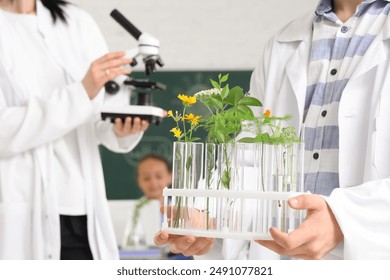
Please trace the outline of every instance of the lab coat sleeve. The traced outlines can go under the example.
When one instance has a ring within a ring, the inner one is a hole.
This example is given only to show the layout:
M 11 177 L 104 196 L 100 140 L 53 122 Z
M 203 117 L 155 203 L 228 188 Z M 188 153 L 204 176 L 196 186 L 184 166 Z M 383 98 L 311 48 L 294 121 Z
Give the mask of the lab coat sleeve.
M 11 157 L 57 139 L 65 135 L 89 119 L 94 116 L 94 108 L 85 91 L 81 83 L 74 83 L 53 92 L 49 99 L 43 99 L 32 95 L 25 104 L 20 106 L 7 106 L 0 87 L 0 158 Z
M 371 181 L 359 186 L 353 187 L 335 189 L 330 196 L 326 198 L 327 202 L 334 214 L 344 235 L 344 259 L 390 259 L 390 178 L 386 178 L 378 181 Z
M 130 151 L 134 149 L 140 141 L 144 133 L 138 133 L 131 135 L 123 137 L 116 137 L 114 130 L 113 124 L 109 123 L 110 122 L 102 121 L 98 120 L 95 125 L 96 136 L 98 140 L 98 142 L 106 147 L 110 150 L 114 152 L 121 153 L 125 153 Z
M 254 97 L 263 102 L 265 98 L 266 88 L 267 72 L 272 44 L 274 40 L 273 38 L 269 40 L 264 50 L 260 60 L 257 66 L 254 70 L 251 76 L 250 85 L 250 96 Z M 258 116 L 262 115 L 263 108 L 253 107 L 252 109 L 255 115 Z

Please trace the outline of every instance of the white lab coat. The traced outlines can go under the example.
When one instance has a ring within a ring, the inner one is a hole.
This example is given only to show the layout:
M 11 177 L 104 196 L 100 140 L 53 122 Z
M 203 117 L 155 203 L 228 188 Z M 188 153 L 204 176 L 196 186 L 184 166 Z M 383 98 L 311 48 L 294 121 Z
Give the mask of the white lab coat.
M 390 95 L 390 16 L 382 32 L 374 40 L 354 72 L 342 95 L 339 108 L 339 166 L 340 188 L 333 191 L 327 200 L 344 234 L 344 259 L 390 259 Z M 268 42 L 260 63 L 252 75 L 250 94 L 263 101 L 263 109 L 270 109 L 273 115 L 282 115 L 289 114 L 293 116 L 292 123 L 299 131 L 302 122 L 307 82 L 307 71 L 311 42 L 313 15 L 305 15 L 289 24 Z
M 52 184 L 51 170 L 53 157 L 52 143 L 73 130 L 77 130 L 77 140 L 81 153 L 82 173 L 86 186 L 86 204 L 88 219 L 88 235 L 94 259 L 117 259 L 118 255 L 115 238 L 108 209 L 98 145 L 103 144 L 112 150 L 118 152 L 129 152 L 139 141 L 143 134 L 128 137 L 119 141 L 113 132 L 111 124 L 99 121 L 97 111 L 103 97 L 102 93 L 91 102 L 80 82 L 86 73 L 91 62 L 107 52 L 106 44 L 95 22 L 90 16 L 71 4 L 65 9 L 68 16 L 68 26 L 59 22 L 53 26 L 50 12 L 37 0 L 37 13 L 39 30 L 42 34 L 48 50 L 64 69 L 71 82 L 68 86 L 55 90 L 47 100 L 36 96 L 29 95 L 29 85 L 16 75 L 15 69 L 21 69 L 20 65 L 14 65 L 12 56 L 6 51 L 16 47 L 23 53 L 23 46 L 18 45 L 18 39 L 12 32 L 12 23 L 0 15 L 0 259 L 60 259 L 60 230 L 56 186 Z

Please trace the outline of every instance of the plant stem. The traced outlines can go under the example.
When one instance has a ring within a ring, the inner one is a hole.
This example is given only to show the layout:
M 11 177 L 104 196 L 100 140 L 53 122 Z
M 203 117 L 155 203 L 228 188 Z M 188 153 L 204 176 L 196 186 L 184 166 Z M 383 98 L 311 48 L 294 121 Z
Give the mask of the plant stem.
M 210 112 L 213 117 L 214 115 L 214 114 L 210 107 L 211 106 L 206 105 L 207 108 Z
M 186 125 L 184 119 L 183 122 L 183 134 L 185 138 L 185 141 L 189 140 L 187 138 Z M 184 106 L 182 118 L 184 118 L 186 109 L 186 106 Z
M 264 145 L 266 144 L 262 143 L 261 146 L 262 146 L 261 161 L 261 172 L 262 188 L 263 192 L 265 192 L 264 179 Z
M 176 213 L 173 226 L 174 228 L 178 228 L 179 226 L 180 213 L 181 207 L 181 197 L 179 197 L 178 200 L 176 208 Z
M 231 171 L 230 163 L 229 158 L 227 152 L 227 144 L 223 144 L 225 161 L 225 166 L 226 170 L 225 171 L 227 175 L 227 181 L 223 182 L 225 188 L 229 190 L 230 189 Z
M 212 171 L 213 173 L 215 160 L 214 154 L 215 152 L 215 146 L 212 144 L 206 144 L 207 146 L 207 163 L 206 161 L 207 169 L 207 189 L 211 190 Z M 209 229 L 209 197 L 207 197 L 206 202 L 206 211 L 207 209 L 206 218 L 206 228 Z
M 295 171 L 295 164 L 294 147 L 294 143 L 291 143 L 289 144 L 290 148 L 290 176 L 291 180 L 290 185 L 290 191 L 296 192 L 296 188 L 295 175 L 294 177 Z

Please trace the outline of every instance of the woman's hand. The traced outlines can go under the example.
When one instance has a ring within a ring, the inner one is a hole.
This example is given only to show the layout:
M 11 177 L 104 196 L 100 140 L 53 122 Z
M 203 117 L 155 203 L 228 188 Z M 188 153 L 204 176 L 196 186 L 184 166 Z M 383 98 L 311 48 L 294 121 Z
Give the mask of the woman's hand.
M 213 246 L 215 239 L 211 238 L 190 236 L 188 235 L 179 235 L 169 234 L 163 231 L 159 231 L 154 237 L 154 241 L 157 246 L 169 245 L 170 249 L 172 253 L 181 253 L 185 256 L 201 255 L 205 254 L 211 250 Z
M 142 120 L 138 117 L 134 118 L 134 119 L 133 123 L 131 117 L 126 117 L 124 124 L 120 118 L 115 119 L 114 131 L 116 136 L 120 138 L 141 132 L 145 132 L 149 125 L 149 124 L 146 120 Z
M 187 235 L 181 235 L 169 234 L 163 231 L 159 231 L 159 232 L 155 234 L 154 241 L 157 246 L 169 245 L 170 249 L 174 253 L 181 253 L 186 256 L 199 255 L 205 254 L 211 250 L 213 246 L 215 239 L 213 238 L 199 237 Z M 194 209 L 196 211 L 190 211 L 191 215 L 192 216 L 188 217 L 188 222 L 191 223 L 190 227 L 195 228 L 205 228 L 205 226 L 207 219 L 204 213 Z M 167 212 L 169 220 L 175 219 L 176 215 L 177 215 L 175 207 L 172 211 L 172 207 L 168 207 Z M 214 223 L 214 220 L 208 222 L 210 225 Z M 163 207 L 161 207 L 161 213 L 163 213 Z M 173 218 L 171 216 L 173 211 Z M 181 215 L 184 215 L 183 211 Z
M 89 69 L 82 81 L 82 83 L 90 99 L 93 99 L 99 92 L 102 87 L 109 81 L 120 75 L 126 74 L 126 75 L 131 73 L 131 70 L 127 68 L 121 68 L 121 66 L 127 65 L 131 63 L 131 59 L 124 58 L 125 52 L 121 51 L 116 52 L 111 52 L 96 60 L 91 64 Z

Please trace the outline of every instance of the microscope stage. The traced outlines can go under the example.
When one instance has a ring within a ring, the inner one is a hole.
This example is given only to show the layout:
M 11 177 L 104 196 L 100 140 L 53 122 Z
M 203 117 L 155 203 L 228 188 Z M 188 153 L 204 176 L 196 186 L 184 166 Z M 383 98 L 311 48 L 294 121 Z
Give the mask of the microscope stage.
M 133 119 L 138 117 L 142 120 L 147 120 L 150 124 L 154 124 L 158 125 L 162 121 L 163 115 L 164 110 L 160 108 L 152 106 L 140 105 L 129 105 L 125 106 L 111 105 L 103 105 L 101 112 L 101 117 L 103 120 L 110 119 L 112 123 L 117 118 L 121 118 L 123 122 L 127 116 Z

